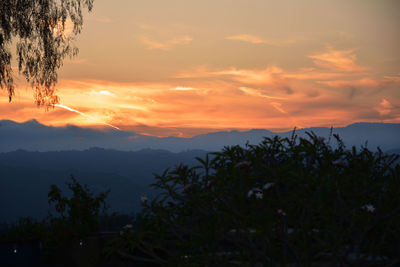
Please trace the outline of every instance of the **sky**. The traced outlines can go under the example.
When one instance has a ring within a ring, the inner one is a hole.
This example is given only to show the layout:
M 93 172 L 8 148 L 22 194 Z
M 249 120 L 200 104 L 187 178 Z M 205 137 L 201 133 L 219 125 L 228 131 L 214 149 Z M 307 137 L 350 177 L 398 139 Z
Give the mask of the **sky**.
M 21 122 L 34 119 L 46 125 L 61 126 L 68 124 L 91 127 L 101 127 L 133 131 L 147 135 L 189 137 L 199 134 L 224 130 L 268 129 L 276 132 L 309 127 L 340 127 L 356 122 L 377 122 L 400 123 L 400 0 L 205 0 L 145 0 L 95 0 L 93 12 L 85 14 L 84 29 L 74 42 L 81 52 L 75 58 L 66 60 L 59 73 L 57 94 L 60 98 L 59 105 L 49 110 L 35 107 L 32 90 L 19 78 L 17 82 L 16 98 L 9 104 L 6 92 L 0 90 L 0 118 Z

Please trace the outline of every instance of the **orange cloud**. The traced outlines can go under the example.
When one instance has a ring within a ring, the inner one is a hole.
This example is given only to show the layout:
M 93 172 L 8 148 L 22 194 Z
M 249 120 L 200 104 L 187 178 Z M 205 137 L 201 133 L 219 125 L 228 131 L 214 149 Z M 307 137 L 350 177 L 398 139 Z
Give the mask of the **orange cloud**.
M 292 44 L 296 42 L 293 40 L 269 40 L 261 38 L 260 37 L 248 34 L 240 34 L 238 35 L 228 36 L 224 39 L 231 40 L 246 42 L 253 44 L 264 44 L 274 46 L 287 46 Z
M 261 97 L 269 99 L 278 99 L 282 100 L 287 99 L 282 97 L 277 97 L 264 94 L 259 90 L 251 88 L 245 87 L 240 87 L 239 89 L 245 93 L 249 95 L 254 96 Z
M 261 84 L 270 84 L 276 81 L 276 77 L 282 73 L 283 73 L 282 69 L 272 66 L 262 70 L 254 70 L 240 69 L 232 68 L 228 70 L 218 71 L 210 73 L 214 75 L 231 76 L 235 80 L 240 82 L 245 83 L 256 85 Z
M 282 104 L 277 102 L 271 102 L 270 104 L 276 109 L 280 112 L 284 114 L 288 114 L 287 113 L 282 107 Z
M 323 81 L 319 81 L 319 83 L 327 85 L 331 87 L 337 88 L 356 87 L 371 87 L 369 88 L 377 87 L 381 85 L 381 82 L 378 81 L 370 78 L 362 78 L 364 79 L 354 80 L 341 80 Z
M 162 50 L 166 51 L 171 49 L 179 45 L 186 45 L 190 43 L 193 39 L 192 37 L 188 36 L 182 36 L 184 37 L 179 37 L 162 42 L 152 40 L 147 37 L 141 37 L 140 40 L 147 48 L 153 50 L 153 49 L 158 50 Z
M 388 115 L 391 111 L 393 107 L 391 103 L 385 99 L 382 99 L 382 100 L 379 105 L 376 109 L 378 111 L 380 115 Z
M 356 64 L 355 62 L 357 58 L 353 50 L 336 50 L 329 48 L 327 52 L 310 56 L 308 57 L 314 59 L 314 64 L 320 67 L 326 68 L 335 71 L 354 72 L 358 72 L 366 70 L 366 68 Z
M 400 73 L 395 76 L 384 76 L 385 80 L 389 82 L 396 83 L 400 83 Z

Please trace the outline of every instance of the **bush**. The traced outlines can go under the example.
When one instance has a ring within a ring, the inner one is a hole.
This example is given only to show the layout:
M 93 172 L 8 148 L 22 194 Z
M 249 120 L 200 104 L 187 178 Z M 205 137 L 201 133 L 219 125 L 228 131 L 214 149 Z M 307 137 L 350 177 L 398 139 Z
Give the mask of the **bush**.
M 100 224 L 100 215 L 103 214 L 107 207 L 105 200 L 110 190 L 103 192 L 96 197 L 86 185 L 83 186 L 71 175 L 71 182 L 67 183 L 68 189 L 72 192 L 72 196 L 70 198 L 63 196 L 61 190 L 55 185 L 51 185 L 48 195 L 49 206 L 54 203 L 56 214 L 49 213 L 49 220 L 51 229 L 59 240 L 63 240 L 78 239 L 86 237 L 89 233 L 98 231 Z
M 330 139 L 326 140 L 308 132 L 308 138 L 298 138 L 293 134 L 292 138 L 266 138 L 258 145 L 225 147 L 222 152 L 211 153 L 204 159 L 197 158 L 201 166 L 191 168 L 182 164 L 155 177 L 157 181 L 153 186 L 162 192 L 152 200 L 142 197 L 144 207 L 140 222 L 133 233 L 128 233 L 115 240 L 110 249 L 127 258 L 166 265 L 214 266 L 238 264 L 252 266 L 259 264 L 266 266 L 285 265 L 291 263 L 304 266 L 317 262 L 331 263 L 337 265 L 357 264 L 374 265 L 394 263 L 398 256 L 400 235 L 400 166 L 394 166 L 395 156 L 386 155 L 379 150 L 375 153 L 365 148 L 347 150 L 339 136 L 334 135 L 337 145 L 331 146 Z

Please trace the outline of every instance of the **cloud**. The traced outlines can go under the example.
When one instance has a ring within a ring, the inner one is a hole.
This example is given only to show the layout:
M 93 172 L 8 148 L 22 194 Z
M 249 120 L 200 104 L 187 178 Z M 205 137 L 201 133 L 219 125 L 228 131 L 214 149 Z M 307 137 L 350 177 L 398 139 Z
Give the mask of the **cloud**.
M 147 48 L 147 49 L 154 50 L 162 50 L 166 51 L 170 50 L 176 46 L 181 45 L 186 45 L 190 43 L 193 39 L 192 37 L 188 36 L 182 36 L 184 37 L 179 37 L 162 42 L 152 40 L 147 37 L 141 37 L 140 40 Z
M 191 87 L 186 87 L 178 86 L 176 87 L 168 89 L 171 91 L 195 91 L 199 89 Z
M 247 34 L 240 34 L 242 35 L 239 35 L 229 36 L 224 39 L 232 40 L 236 40 L 239 41 L 248 42 L 254 44 L 261 44 L 266 42 L 262 39 L 256 36 Z
M 282 108 L 282 104 L 277 102 L 271 102 L 270 104 L 277 110 L 282 113 L 285 114 L 287 114 L 287 112 Z
M 355 62 L 357 58 L 353 50 L 335 50 L 331 48 L 328 48 L 328 51 L 324 53 L 308 56 L 314 60 L 314 64 L 321 67 L 336 71 L 353 72 L 358 72 L 365 71 L 366 68 L 356 64 Z
M 322 81 L 318 81 L 318 83 L 327 85 L 334 88 L 345 88 L 352 87 L 350 88 L 357 87 L 357 88 L 362 87 L 372 88 L 379 87 L 382 83 L 378 81 L 370 78 L 361 78 L 363 79 L 353 80 L 342 80 Z
M 400 83 L 400 73 L 395 76 L 384 76 L 385 80 L 389 82 L 396 83 Z
M 378 107 L 375 109 L 380 113 L 378 114 L 385 116 L 383 115 L 388 115 L 391 111 L 393 107 L 391 103 L 387 100 L 384 98 L 383 98 L 380 103 Z
M 212 72 L 209 74 L 216 75 L 227 76 L 231 76 L 235 80 L 243 83 L 257 85 L 261 85 L 270 84 L 274 83 L 279 75 L 283 73 L 283 71 L 281 68 L 274 66 L 270 66 L 265 69 L 257 70 L 245 69 L 241 69 L 233 68 L 225 70 Z
M 97 91 L 93 90 L 91 90 L 90 93 L 92 95 L 98 95 L 109 96 L 113 97 L 117 96 L 115 94 L 110 92 L 106 90 Z
M 282 77 L 290 79 L 301 80 L 332 80 L 345 77 L 352 77 L 355 75 L 352 73 L 342 73 L 327 71 L 322 70 L 314 68 L 301 68 L 297 71 L 293 72 L 286 72 L 282 74 Z
M 259 90 L 251 88 L 243 87 L 238 88 L 245 93 L 251 96 L 264 97 L 262 98 L 273 99 L 278 99 L 283 100 L 287 98 L 285 98 L 272 96 L 264 94 Z
M 296 42 L 293 40 L 267 40 L 254 35 L 246 34 L 240 34 L 238 35 L 228 36 L 224 38 L 228 40 L 240 41 L 249 43 L 254 44 L 262 44 L 274 46 L 287 46 L 292 44 Z

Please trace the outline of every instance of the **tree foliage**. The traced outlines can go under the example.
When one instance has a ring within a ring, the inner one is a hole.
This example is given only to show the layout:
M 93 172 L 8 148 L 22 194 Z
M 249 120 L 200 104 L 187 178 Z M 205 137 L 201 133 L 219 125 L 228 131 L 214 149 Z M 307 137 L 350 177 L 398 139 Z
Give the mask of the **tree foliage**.
M 58 102 L 58 98 L 55 93 L 55 85 L 57 81 L 57 72 L 63 63 L 63 59 L 67 56 L 73 56 L 77 54 L 77 49 L 72 42 L 75 36 L 81 32 L 83 21 L 83 10 L 87 9 L 91 11 L 94 0 L 0 0 L 0 88 L 8 90 L 9 101 L 13 99 L 15 86 L 12 66 L 12 54 L 10 50 L 14 42 L 16 43 L 16 51 L 18 67 L 19 72 L 24 76 L 34 89 L 34 97 L 35 101 L 38 106 L 45 106 L 54 104 Z M 71 35 L 66 36 L 66 29 L 69 24 L 72 29 Z
M 99 222 L 100 216 L 105 210 L 107 208 L 105 200 L 108 196 L 109 190 L 101 193 L 96 196 L 93 193 L 86 185 L 81 185 L 72 175 L 70 183 L 67 183 L 68 189 L 72 192 L 72 196 L 70 197 L 63 195 L 61 190 L 56 185 L 52 185 L 48 194 L 48 199 L 49 205 L 54 204 L 55 214 L 50 212 L 49 217 L 52 228 L 56 230 L 59 229 L 60 239 L 77 239 L 85 237 L 88 233 L 98 231 L 99 229 Z
M 380 151 L 375 153 L 365 148 L 358 150 L 354 147 L 348 151 L 338 136 L 334 136 L 338 144 L 334 146 L 328 141 L 311 133 L 308 138 L 266 138 L 258 145 L 248 145 L 244 148 L 239 146 L 227 147 L 221 152 L 211 154 L 204 159 L 199 159 L 200 166 L 191 168 L 182 164 L 157 176 L 157 181 L 153 186 L 162 192 L 151 201 L 143 198 L 144 208 L 141 221 L 134 233 L 124 235 L 114 242 L 110 249 L 133 260 L 151 261 L 162 265 L 181 266 L 230 266 L 236 264 L 242 266 L 271 266 L 291 264 L 298 266 L 309 266 L 316 262 L 329 262 L 336 266 L 349 265 L 365 266 L 397 263 L 400 235 L 400 165 L 393 166 L 395 157 L 386 155 Z

